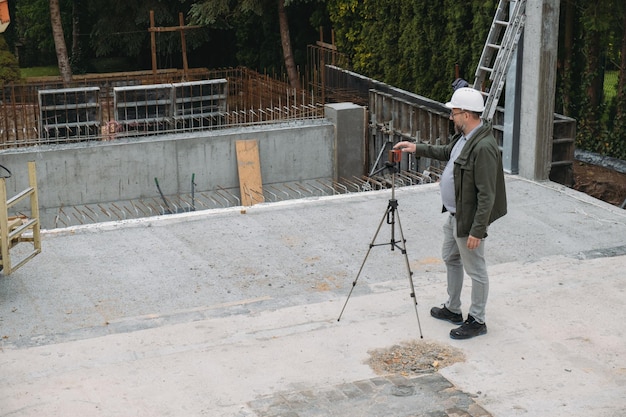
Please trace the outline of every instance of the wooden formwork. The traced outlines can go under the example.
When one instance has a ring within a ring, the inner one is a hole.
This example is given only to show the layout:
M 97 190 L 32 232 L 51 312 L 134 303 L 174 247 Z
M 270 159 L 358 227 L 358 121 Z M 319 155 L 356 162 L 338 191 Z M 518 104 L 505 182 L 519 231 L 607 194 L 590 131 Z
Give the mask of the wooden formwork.
M 368 143 L 368 161 L 373 171 L 381 166 L 386 160 L 384 151 L 388 150 L 397 142 L 401 140 L 410 140 L 427 141 L 433 144 L 446 144 L 452 131 L 448 112 L 423 103 L 410 101 L 402 97 L 372 89 L 370 93 L 369 105 L 370 109 L 370 139 Z M 550 175 L 551 180 L 570 187 L 573 185 L 573 169 L 576 129 L 576 120 L 561 115 L 555 114 L 552 144 L 552 157 Z M 496 111 L 493 121 L 494 134 L 500 147 L 503 148 L 504 125 L 504 109 L 500 107 Z M 402 165 L 402 169 L 421 171 L 430 167 L 432 163 L 435 168 L 441 168 L 441 162 L 427 160 L 418 167 L 409 157 Z
M 380 168 L 387 160 L 385 151 L 390 150 L 394 144 L 402 140 L 411 140 L 428 141 L 433 144 L 443 144 L 447 143 L 451 127 L 448 112 L 417 102 L 412 102 L 402 97 L 372 89 L 369 96 L 370 134 L 368 144 L 368 163 L 372 172 Z M 412 160 L 406 160 L 401 163 L 402 169 L 413 170 L 417 169 Z

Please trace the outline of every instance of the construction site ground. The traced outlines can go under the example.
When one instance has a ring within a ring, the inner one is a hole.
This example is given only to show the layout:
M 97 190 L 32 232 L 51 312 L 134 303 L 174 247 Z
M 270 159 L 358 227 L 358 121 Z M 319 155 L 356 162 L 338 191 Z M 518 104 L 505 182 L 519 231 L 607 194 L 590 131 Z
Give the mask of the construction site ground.
M 394 229 L 385 220 L 391 189 L 194 212 L 43 231 L 43 252 L 19 270 L 0 279 L 0 416 L 284 416 L 376 416 L 384 417 L 445 416 L 490 416 L 611 417 L 623 415 L 626 405 L 626 335 L 625 330 L 626 211 L 562 185 L 507 176 L 509 214 L 490 227 L 486 250 L 491 278 L 486 335 L 465 341 L 449 339 L 451 324 L 431 318 L 428 311 L 446 300 L 446 276 L 440 253 L 443 220 L 438 184 L 397 188 L 398 212 Z M 400 234 L 406 239 L 408 270 L 402 251 L 389 243 Z M 471 284 L 466 279 L 462 305 L 467 315 Z

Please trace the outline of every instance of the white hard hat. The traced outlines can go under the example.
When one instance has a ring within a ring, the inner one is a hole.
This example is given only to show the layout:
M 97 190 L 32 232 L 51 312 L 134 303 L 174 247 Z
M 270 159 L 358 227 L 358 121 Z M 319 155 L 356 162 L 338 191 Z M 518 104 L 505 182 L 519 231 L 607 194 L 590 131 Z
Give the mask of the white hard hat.
M 479 91 L 470 87 L 463 87 L 455 90 L 450 101 L 444 104 L 448 108 L 458 108 L 469 111 L 478 113 L 482 112 L 485 108 L 483 97 Z

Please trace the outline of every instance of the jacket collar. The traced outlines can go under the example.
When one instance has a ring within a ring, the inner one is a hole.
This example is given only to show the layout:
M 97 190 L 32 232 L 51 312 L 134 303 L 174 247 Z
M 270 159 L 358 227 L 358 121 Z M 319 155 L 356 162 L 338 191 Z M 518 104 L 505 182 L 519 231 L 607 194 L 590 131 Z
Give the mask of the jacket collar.
M 455 162 L 457 164 L 464 165 L 467 161 L 468 156 L 476 145 L 483 139 L 488 136 L 491 131 L 491 123 L 483 118 L 482 120 L 482 125 L 478 127 L 472 131 L 470 137 L 467 142 L 464 146 Z M 454 142 L 458 141 L 462 136 L 462 134 L 457 134 L 454 139 Z

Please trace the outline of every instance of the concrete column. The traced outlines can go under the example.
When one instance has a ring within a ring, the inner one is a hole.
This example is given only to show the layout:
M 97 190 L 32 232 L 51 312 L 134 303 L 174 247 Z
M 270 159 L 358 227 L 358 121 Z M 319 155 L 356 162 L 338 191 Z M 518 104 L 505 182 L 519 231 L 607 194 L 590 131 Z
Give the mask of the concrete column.
M 505 104 L 503 134 L 503 151 L 502 155 L 504 172 L 511 174 L 519 174 L 519 138 L 520 128 L 519 124 L 521 101 L 521 82 L 518 82 L 521 78 L 523 58 L 522 59 L 523 43 L 523 33 L 522 31 L 518 44 L 513 53 L 506 77 Z M 511 12 L 517 3 L 517 0 L 512 0 L 509 5 Z
M 549 179 L 552 156 L 552 146 L 558 41 L 559 17 L 559 0 L 527 0 L 526 11 L 526 20 L 523 41 L 523 67 L 521 79 L 520 140 L 519 159 L 519 175 L 529 179 L 542 181 Z
M 365 160 L 366 110 L 364 107 L 350 103 L 334 103 L 325 105 L 325 117 L 331 121 L 335 126 L 335 160 L 334 179 L 345 178 L 349 179 L 354 176 L 361 177 L 364 173 Z

